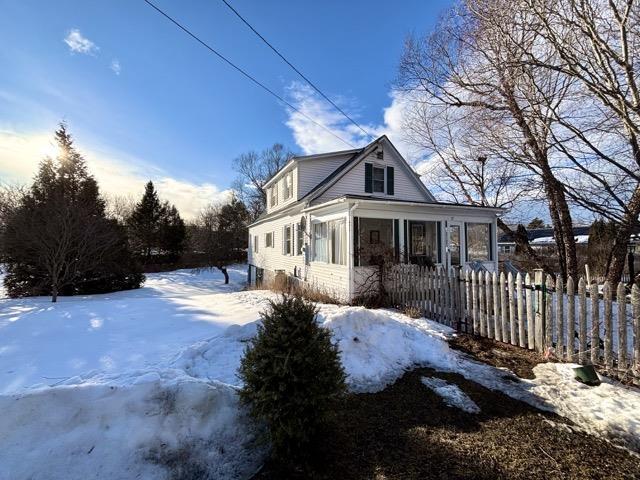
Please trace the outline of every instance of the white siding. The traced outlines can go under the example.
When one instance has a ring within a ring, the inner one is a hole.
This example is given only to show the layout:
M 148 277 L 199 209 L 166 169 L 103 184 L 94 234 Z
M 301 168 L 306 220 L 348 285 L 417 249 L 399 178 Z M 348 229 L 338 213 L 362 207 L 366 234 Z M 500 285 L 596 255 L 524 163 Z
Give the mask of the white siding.
M 289 275 L 293 275 L 294 269 L 303 272 L 299 276 L 304 277 L 305 268 L 303 255 L 295 255 L 295 241 L 297 237 L 297 231 L 294 235 L 294 246 L 293 255 L 283 255 L 283 229 L 284 225 L 291 225 L 295 230 L 295 225 L 299 222 L 302 215 L 299 209 L 295 209 L 296 212 L 249 228 L 250 243 L 248 257 L 249 264 L 265 269 L 265 279 L 270 279 L 276 270 L 283 270 Z M 311 261 L 306 268 L 306 278 L 308 283 L 337 297 L 345 299 L 348 295 L 349 277 L 349 270 L 347 265 L 337 265 L 328 263 Z M 346 204 L 335 207 L 323 209 L 323 213 L 330 212 L 334 215 L 339 214 L 346 217 L 347 213 Z M 268 231 L 274 233 L 274 247 L 265 247 L 265 235 Z M 308 227 L 316 218 L 316 214 L 308 214 L 307 219 Z M 254 251 L 254 238 L 257 234 L 259 239 L 258 252 Z M 306 237 L 305 242 L 309 248 L 310 239 Z M 306 230 L 310 231 L 310 227 Z
M 340 155 L 324 158 L 303 160 L 298 163 L 298 168 L 299 172 L 298 179 L 298 198 L 301 198 L 350 158 L 353 154 L 347 155 Z
M 430 200 L 426 193 L 420 188 L 402 163 L 403 162 L 391 148 L 384 148 L 383 159 L 378 159 L 375 153 L 370 154 L 369 156 L 362 160 L 342 177 L 331 187 L 314 201 L 319 203 L 345 195 L 366 195 L 378 198 L 384 198 L 424 202 Z M 394 196 L 378 193 L 365 193 L 365 163 L 372 163 L 383 167 L 390 166 L 394 167 Z

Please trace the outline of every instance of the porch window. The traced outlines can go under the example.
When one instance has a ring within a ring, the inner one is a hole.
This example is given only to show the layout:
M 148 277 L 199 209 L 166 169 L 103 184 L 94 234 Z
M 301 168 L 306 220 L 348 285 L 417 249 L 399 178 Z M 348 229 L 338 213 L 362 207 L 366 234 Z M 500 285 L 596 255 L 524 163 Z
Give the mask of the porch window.
M 363 218 L 358 218 L 358 241 L 356 254 L 360 257 L 356 265 L 367 266 L 378 264 L 382 256 L 393 255 L 393 220 L 389 219 Z
M 409 243 L 409 254 L 411 263 L 422 265 L 433 265 L 439 262 L 438 222 L 432 221 L 409 221 L 410 234 Z
M 314 223 L 312 226 L 313 254 L 313 261 L 326 262 L 327 260 L 327 239 L 328 235 L 327 228 L 327 222 L 321 223 Z
M 344 219 L 327 222 L 329 223 L 329 234 L 330 262 L 334 264 L 346 265 L 346 223 Z
M 317 223 L 313 224 L 312 231 L 313 237 L 313 260 L 316 261 L 342 265 L 346 265 L 346 223 L 344 219 L 340 219 L 327 222 Z
M 491 224 L 487 223 L 466 223 L 465 227 L 466 235 L 466 257 L 467 261 L 491 261 Z
M 304 243 L 304 232 L 302 231 L 300 223 L 299 222 L 296 226 L 296 242 L 295 255 L 302 255 L 302 251 Z

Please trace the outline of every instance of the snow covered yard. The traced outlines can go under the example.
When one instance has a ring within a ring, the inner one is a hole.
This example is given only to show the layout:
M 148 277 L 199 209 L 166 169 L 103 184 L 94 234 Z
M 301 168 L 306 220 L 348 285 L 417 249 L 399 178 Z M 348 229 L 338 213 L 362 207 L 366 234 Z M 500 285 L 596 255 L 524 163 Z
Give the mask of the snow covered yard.
M 254 335 L 259 313 L 275 295 L 264 291 L 241 291 L 245 269 L 240 265 L 230 270 L 232 282 L 225 287 L 218 272 L 179 271 L 149 275 L 145 287 L 135 291 L 61 299 L 56 306 L 44 298 L 0 299 L 0 451 L 0 479 L 167 478 L 177 468 L 187 468 L 197 476 L 230 479 L 251 477 L 264 460 L 264 448 L 255 443 L 256 430 L 238 404 L 236 372 L 246 341 Z M 513 374 L 476 361 L 449 346 L 447 339 L 454 333 L 446 327 L 423 319 L 415 320 L 393 311 L 321 304 L 318 321 L 334 333 L 352 392 L 380 392 L 414 366 L 427 366 L 436 371 L 454 373 L 542 409 L 555 411 L 581 425 L 583 429 L 640 450 L 640 394 L 609 381 L 596 388 L 585 387 L 571 380 L 570 364 L 546 364 L 536 367 L 534 380 L 518 380 Z M 462 393 L 435 382 L 442 395 Z

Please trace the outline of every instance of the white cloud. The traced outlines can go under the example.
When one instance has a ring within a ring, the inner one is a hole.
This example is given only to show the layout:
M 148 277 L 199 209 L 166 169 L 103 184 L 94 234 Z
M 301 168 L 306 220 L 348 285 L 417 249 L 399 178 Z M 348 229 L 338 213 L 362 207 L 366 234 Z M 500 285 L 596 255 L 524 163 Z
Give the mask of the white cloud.
M 113 72 L 117 75 L 120 75 L 121 71 L 121 65 L 118 59 L 113 59 L 110 64 L 110 67 Z
M 77 147 L 86 159 L 89 170 L 98 181 L 104 195 L 120 195 L 138 197 L 142 195 L 145 183 L 150 179 L 154 182 L 161 198 L 167 200 L 176 205 L 182 216 L 187 219 L 194 218 L 202 208 L 211 203 L 225 201 L 230 197 L 230 190 L 225 190 L 212 183 L 195 183 L 173 177 L 165 171 L 136 158 L 121 152 L 106 151 L 99 148 L 89 148 L 78 143 Z M 10 130 L 0 130 L 0 178 L 9 183 L 30 183 L 42 158 L 55 155 L 56 150 L 52 135 L 48 133 L 20 133 Z
M 309 87 L 298 82 L 294 82 L 288 87 L 287 94 L 292 104 L 302 112 L 331 130 L 335 136 L 323 129 L 295 110 L 288 109 L 289 117 L 285 123 L 292 130 L 295 141 L 306 154 L 326 152 L 351 148 L 348 144 L 358 147 L 364 146 L 372 140 Z M 364 124 L 359 121 L 357 114 L 348 110 L 346 106 L 336 102 L 345 111 L 368 132 L 375 137 L 386 134 L 407 160 L 413 162 L 420 158 L 418 150 L 409 143 L 403 133 L 404 114 L 409 105 L 403 93 L 392 91 L 389 95 L 391 104 L 382 111 L 382 122 L 375 124 Z M 345 142 L 335 137 L 343 138 Z
M 64 41 L 69 47 L 72 52 L 92 55 L 96 53 L 100 48 L 90 40 L 82 35 L 78 29 L 71 29 L 68 33 L 64 40 Z

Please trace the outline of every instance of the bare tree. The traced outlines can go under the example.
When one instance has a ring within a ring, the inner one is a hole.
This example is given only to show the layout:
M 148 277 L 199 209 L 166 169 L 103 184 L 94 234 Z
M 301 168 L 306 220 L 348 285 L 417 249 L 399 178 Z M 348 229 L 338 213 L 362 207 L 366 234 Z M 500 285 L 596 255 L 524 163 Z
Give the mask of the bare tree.
M 282 145 L 277 143 L 261 152 L 252 151 L 242 154 L 234 160 L 233 166 L 238 175 L 234 183 L 234 189 L 240 201 L 244 203 L 249 212 L 251 220 L 255 220 L 265 209 L 267 200 L 263 187 L 267 182 L 279 170 L 290 161 L 294 154 Z
M 192 229 L 192 242 L 197 250 L 205 254 L 207 263 L 210 267 L 219 269 L 223 273 L 225 280 L 225 284 L 229 283 L 228 266 L 235 262 L 245 261 L 248 235 L 247 226 L 249 215 L 245 205 L 234 196 L 228 204 L 216 205 L 210 205 L 202 210 Z
M 638 77 L 638 65 L 640 61 L 640 3 L 636 0 L 523 0 L 521 7 L 527 14 L 528 21 L 519 25 L 520 29 L 536 30 L 554 56 L 543 56 L 538 49 L 521 49 L 528 65 L 563 76 L 575 84 L 578 95 L 572 104 L 558 106 L 552 110 L 554 119 L 562 128 L 556 135 L 558 148 L 567 160 L 568 168 L 579 173 L 578 180 L 567 184 L 567 192 L 576 203 L 616 223 L 617 229 L 611 252 L 607 275 L 610 282 L 617 283 L 623 271 L 630 234 L 637 225 L 640 212 L 640 84 Z
M 35 208 L 20 208 L 13 213 L 4 236 L 6 249 L 10 251 L 13 265 L 33 265 L 45 274 L 40 277 L 49 284 L 41 287 L 49 287 L 53 302 L 56 302 L 59 294 L 64 288 L 74 283 L 82 273 L 117 264 L 123 239 L 108 220 L 94 216 L 87 210 L 80 208 L 71 208 L 65 198 L 49 199 L 46 205 Z
M 442 20 L 434 33 L 425 39 L 409 38 L 401 63 L 399 84 L 414 102 L 417 113 L 411 120 L 418 125 L 431 121 L 429 111 L 434 109 L 444 111 L 451 124 L 448 129 L 454 134 L 453 143 L 460 141 L 468 133 L 462 126 L 474 126 L 471 141 L 475 158 L 486 158 L 510 166 L 507 170 L 512 178 L 522 175 L 529 176 L 531 182 L 537 182 L 545 197 L 554 229 L 562 276 L 577 275 L 577 261 L 572 217 L 564 185 L 557 175 L 552 150 L 555 140 L 549 133 L 553 126 L 553 118 L 548 112 L 548 105 L 562 102 L 570 87 L 561 75 L 529 67 L 523 60 L 522 45 L 537 49 L 538 38 L 534 32 L 517 30 L 512 17 L 521 13 L 504 0 L 484 1 L 469 0 L 449 11 L 449 16 Z M 504 185 L 503 167 L 484 171 L 493 177 L 489 183 L 495 186 Z M 474 181 L 473 203 L 482 203 L 486 188 Z M 429 151 L 448 155 L 438 143 L 424 136 Z M 463 169 L 468 158 L 461 164 L 459 160 L 452 162 Z M 420 126 L 414 133 L 422 133 Z M 467 182 L 458 180 L 458 186 Z

